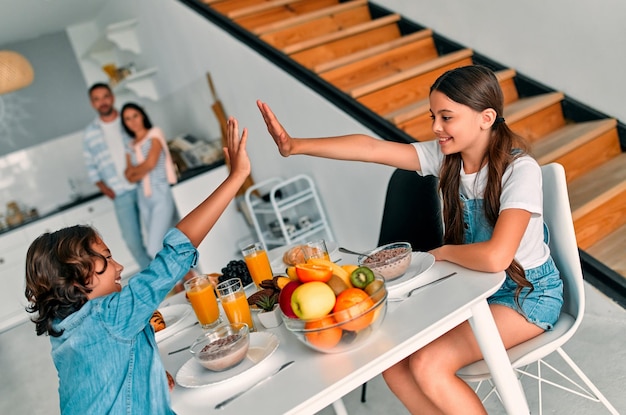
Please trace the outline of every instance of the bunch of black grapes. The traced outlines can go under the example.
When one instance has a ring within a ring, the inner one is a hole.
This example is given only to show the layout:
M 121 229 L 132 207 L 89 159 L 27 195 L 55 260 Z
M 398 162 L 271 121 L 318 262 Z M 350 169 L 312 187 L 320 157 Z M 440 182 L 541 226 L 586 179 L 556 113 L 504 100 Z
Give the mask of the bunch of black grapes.
M 246 265 L 243 260 L 231 260 L 225 267 L 220 270 L 222 274 L 219 278 L 220 283 L 229 279 L 234 278 L 240 278 L 244 287 L 248 285 L 253 282 L 252 278 Z

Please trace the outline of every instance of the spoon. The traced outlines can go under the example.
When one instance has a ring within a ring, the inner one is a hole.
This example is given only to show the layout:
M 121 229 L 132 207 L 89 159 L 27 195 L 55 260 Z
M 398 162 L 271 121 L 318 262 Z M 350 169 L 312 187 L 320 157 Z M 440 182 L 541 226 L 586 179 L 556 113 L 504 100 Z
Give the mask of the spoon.
M 369 259 L 370 255 L 364 253 L 353 251 L 343 247 L 339 247 L 338 250 L 343 253 L 358 255 L 368 257 Z

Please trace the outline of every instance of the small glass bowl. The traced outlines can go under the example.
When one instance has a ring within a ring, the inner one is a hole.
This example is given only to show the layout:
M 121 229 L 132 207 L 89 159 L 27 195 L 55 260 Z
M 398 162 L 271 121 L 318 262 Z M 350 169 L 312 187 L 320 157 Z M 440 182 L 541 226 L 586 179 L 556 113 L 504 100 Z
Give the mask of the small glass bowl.
M 197 362 L 206 368 L 213 371 L 223 371 L 231 368 L 243 361 L 247 353 L 249 346 L 249 329 L 247 324 L 243 323 L 234 323 L 219 326 L 204 333 L 195 340 L 190 349 L 191 353 Z
M 358 257 L 358 264 L 361 266 L 366 266 L 372 270 L 375 274 L 379 275 L 388 281 L 392 280 L 401 276 L 405 273 L 411 264 L 412 256 L 412 248 L 409 242 L 396 242 L 394 243 L 386 244 Z

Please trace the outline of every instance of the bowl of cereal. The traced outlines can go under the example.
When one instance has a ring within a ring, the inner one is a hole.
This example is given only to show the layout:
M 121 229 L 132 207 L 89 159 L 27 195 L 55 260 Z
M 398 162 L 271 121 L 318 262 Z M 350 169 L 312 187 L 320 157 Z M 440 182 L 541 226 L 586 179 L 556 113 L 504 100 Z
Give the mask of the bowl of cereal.
M 233 323 L 231 324 L 221 325 L 212 330 L 206 332 L 201 335 L 195 340 L 190 349 L 191 353 L 197 362 L 207 369 L 214 371 L 223 371 L 231 368 L 243 361 L 246 356 L 249 346 L 249 329 L 246 323 Z
M 395 279 L 403 275 L 410 266 L 412 258 L 412 248 L 410 243 L 406 242 L 393 242 L 379 247 L 358 257 L 358 262 L 359 266 L 366 266 L 371 269 L 374 273 L 381 276 L 387 281 Z

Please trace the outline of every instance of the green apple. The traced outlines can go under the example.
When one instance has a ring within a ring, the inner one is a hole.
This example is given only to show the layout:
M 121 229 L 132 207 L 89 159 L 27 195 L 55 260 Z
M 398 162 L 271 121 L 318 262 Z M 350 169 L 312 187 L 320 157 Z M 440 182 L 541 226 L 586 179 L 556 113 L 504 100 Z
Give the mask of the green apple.
M 331 287 L 326 283 L 319 281 L 312 281 L 299 285 L 293 292 L 291 296 L 291 306 L 294 312 L 300 319 L 307 320 L 319 318 L 328 314 L 334 307 L 336 299 L 335 295 Z

